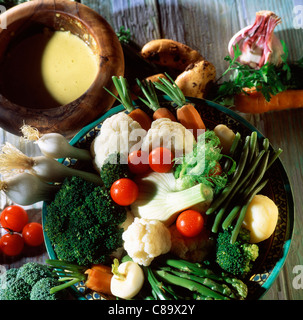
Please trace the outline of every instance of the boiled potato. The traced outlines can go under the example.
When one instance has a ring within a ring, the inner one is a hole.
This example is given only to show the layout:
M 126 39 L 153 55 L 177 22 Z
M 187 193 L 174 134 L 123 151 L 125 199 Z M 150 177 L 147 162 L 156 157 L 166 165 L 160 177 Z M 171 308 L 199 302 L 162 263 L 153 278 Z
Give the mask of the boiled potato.
M 231 147 L 235 138 L 235 133 L 229 128 L 226 125 L 222 124 L 218 124 L 214 129 L 214 131 L 217 137 L 219 138 L 222 149 L 223 154 L 229 154 L 230 150 Z
M 206 60 L 198 60 L 187 67 L 184 72 L 181 73 L 175 80 L 176 85 L 179 87 L 185 96 L 200 98 L 204 98 L 208 91 L 210 85 L 215 81 L 216 75 L 216 70 L 213 64 Z
M 278 208 L 272 200 L 266 196 L 262 195 L 256 195 L 252 200 L 248 207 L 243 223 L 243 227 L 247 229 L 251 232 L 251 243 L 258 243 L 267 239 L 272 235 L 276 227 L 278 219 Z

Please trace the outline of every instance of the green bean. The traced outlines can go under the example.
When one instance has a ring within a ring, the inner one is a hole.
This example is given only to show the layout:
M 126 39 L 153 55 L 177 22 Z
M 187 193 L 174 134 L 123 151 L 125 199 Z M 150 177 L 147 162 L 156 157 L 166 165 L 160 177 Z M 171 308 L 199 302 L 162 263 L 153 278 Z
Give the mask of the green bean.
M 216 211 L 216 210 L 229 195 L 237 183 L 241 176 L 246 164 L 249 150 L 249 146 L 250 136 L 247 136 L 245 142 L 239 163 L 237 167 L 233 177 L 230 183 L 224 188 L 222 192 L 213 202 L 210 207 L 206 212 L 207 215 L 212 213 Z
M 251 191 L 247 198 L 246 203 L 242 208 L 238 218 L 235 226 L 232 232 L 231 238 L 231 242 L 232 244 L 235 243 L 236 240 L 242 225 L 244 219 L 246 214 L 247 209 L 254 196 L 264 188 L 268 181 L 269 180 L 266 180 L 262 182 Z
M 230 212 L 223 222 L 222 224 L 222 228 L 225 229 L 227 229 L 231 224 L 236 217 L 238 213 L 241 209 L 241 205 L 236 205 Z
M 222 207 L 216 215 L 211 231 L 214 233 L 217 233 L 219 229 L 220 225 L 220 223 L 225 213 L 226 209 L 225 205 L 224 207 Z
M 235 152 L 237 148 L 238 147 L 241 140 L 241 135 L 238 131 L 235 135 L 235 137 L 233 141 L 232 145 L 230 149 L 230 154 L 231 156 L 234 155 Z
M 237 298 L 233 291 L 225 284 L 221 284 L 220 282 L 217 282 L 212 279 L 203 277 L 201 277 L 183 272 L 178 271 L 171 269 L 167 269 L 164 271 L 168 271 L 173 274 L 181 278 L 186 278 L 184 279 L 192 280 L 205 286 L 218 293 L 233 299 Z
M 250 142 L 249 154 L 248 159 L 248 163 L 252 163 L 251 162 L 253 159 L 255 152 L 257 141 L 257 132 L 255 131 L 253 131 L 251 135 Z
M 265 152 L 263 149 L 259 154 L 257 158 L 253 163 L 253 165 L 249 167 L 249 169 L 245 174 L 244 178 L 236 185 L 229 196 L 229 198 L 217 214 L 213 225 L 212 230 L 213 233 L 217 233 L 220 225 L 220 223 L 223 217 L 225 212 L 227 209 L 229 205 L 242 187 L 245 183 L 250 177 L 257 167 Z
M 232 145 L 230 149 L 229 155 L 232 159 L 233 158 L 236 151 L 240 146 L 241 134 L 238 132 L 237 132 L 233 141 Z M 232 160 L 229 158 L 228 157 L 225 163 L 223 168 L 224 172 L 228 172 L 230 169 L 232 164 Z
M 263 147 L 265 151 L 268 151 L 269 149 L 269 142 L 268 138 L 264 138 L 263 143 Z
M 154 272 L 161 280 L 173 285 L 177 285 L 194 292 L 196 292 L 204 296 L 207 296 L 215 299 L 222 300 L 230 300 L 229 298 L 222 295 L 212 290 L 206 286 L 196 282 L 196 281 L 191 280 L 183 278 L 173 275 L 166 271 L 162 270 L 155 270 Z
M 155 296 L 155 298 L 159 298 L 161 300 L 173 300 L 172 298 L 167 295 L 164 289 L 162 289 L 162 283 L 158 281 L 154 274 L 154 272 L 148 267 L 144 267 L 146 268 L 143 268 L 147 278 L 152 288 L 152 291 Z
M 258 183 L 263 176 L 263 171 L 260 172 L 260 169 L 257 174 L 258 180 L 256 179 L 251 185 L 251 179 L 248 178 L 254 173 L 256 168 L 258 167 L 259 163 L 262 159 L 263 158 L 263 160 L 260 165 L 260 166 L 265 167 L 264 162 L 266 163 L 267 162 L 266 157 L 265 150 L 262 150 L 259 154 L 253 165 L 250 168 L 243 180 L 238 184 L 233 193 L 234 193 L 233 196 L 237 195 L 239 191 L 243 186 L 244 184 L 244 190 L 246 190 L 246 184 L 245 184 L 248 180 L 249 184 L 249 187 L 248 185 L 249 190 L 255 186 L 255 182 L 257 182 Z M 222 225 L 223 229 L 226 229 L 232 222 L 235 218 L 237 214 L 240 209 L 239 204 L 236 204 L 236 205 L 231 211 L 224 221 Z M 240 202 L 242 198 L 243 197 L 240 197 Z M 265 157 L 262 156 L 264 156 L 265 153 Z
M 169 258 L 165 260 L 165 264 L 166 264 L 171 267 L 175 268 L 181 271 L 191 273 L 202 277 L 206 277 L 218 280 L 220 279 L 221 281 L 221 278 L 212 271 L 210 269 L 204 268 L 200 264 L 191 262 L 185 260 L 173 259 L 169 259 Z
M 245 198 L 250 192 L 251 192 L 262 179 L 267 169 L 267 165 L 269 157 L 269 152 L 268 150 L 265 154 L 265 157 L 263 157 L 262 161 L 260 164 L 260 165 L 251 180 L 249 185 L 246 189 L 245 188 L 243 193 Z
M 267 171 L 271 166 L 280 155 L 283 151 L 280 147 L 269 160 L 269 161 L 267 165 Z

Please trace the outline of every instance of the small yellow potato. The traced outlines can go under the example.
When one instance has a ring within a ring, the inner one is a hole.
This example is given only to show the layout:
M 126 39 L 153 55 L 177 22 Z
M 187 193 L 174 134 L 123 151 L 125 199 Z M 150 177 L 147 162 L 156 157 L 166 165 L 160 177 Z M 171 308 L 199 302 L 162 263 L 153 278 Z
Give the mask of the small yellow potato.
M 179 87 L 185 96 L 200 98 L 205 98 L 208 90 L 211 85 L 215 80 L 216 74 L 216 70 L 213 64 L 206 60 L 199 60 L 189 65 L 185 70 L 185 71 L 178 75 L 178 76 L 175 80 L 176 85 Z
M 214 131 L 217 137 L 219 138 L 222 149 L 222 153 L 225 154 L 229 154 L 229 152 L 235 137 L 235 133 L 229 128 L 226 125 L 222 124 L 218 124 L 214 129 Z
M 278 208 L 272 200 L 266 196 L 262 195 L 256 195 L 252 200 L 248 207 L 242 226 L 250 231 L 251 235 L 250 243 L 258 243 L 267 239 L 272 235 L 276 227 L 278 219 Z

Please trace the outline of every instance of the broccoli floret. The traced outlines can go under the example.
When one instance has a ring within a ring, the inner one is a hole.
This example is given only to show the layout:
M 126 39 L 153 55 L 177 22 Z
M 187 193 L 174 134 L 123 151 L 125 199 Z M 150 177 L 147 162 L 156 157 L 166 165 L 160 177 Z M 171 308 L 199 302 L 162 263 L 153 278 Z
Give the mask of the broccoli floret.
M 46 265 L 40 264 L 36 262 L 28 262 L 19 268 L 17 275 L 17 279 L 22 279 L 32 287 L 37 281 L 43 278 L 49 277 L 53 277 L 54 275 L 51 269 Z
M 47 278 L 43 278 L 36 282 L 32 288 L 30 294 L 30 300 L 60 300 L 64 299 L 64 291 L 60 291 L 55 293 L 50 293 L 50 289 L 60 284 L 59 280 L 54 278 L 49 277 Z
M 16 280 L 17 274 L 19 269 L 17 268 L 13 268 L 6 270 L 7 271 L 0 275 L 0 300 L 6 300 L 5 296 L 6 294 L 6 290 L 10 284 L 11 283 Z
M 248 243 L 249 239 L 249 231 L 242 228 L 237 240 L 233 245 L 230 241 L 231 239 L 232 227 L 229 228 L 218 234 L 216 248 L 216 261 L 221 268 L 226 271 L 236 276 L 243 278 L 251 271 L 254 262 L 257 258 L 259 254 L 259 249 L 257 245 Z
M 79 200 L 76 206 L 71 205 L 65 218 L 65 222 L 59 229 L 55 222 L 60 219 L 60 215 L 64 214 L 59 208 L 49 207 L 46 218 L 46 225 L 45 229 L 53 245 L 58 258 L 64 260 L 80 265 L 87 265 L 99 263 L 106 263 L 113 251 L 122 246 L 122 237 L 123 229 L 119 226 L 126 220 L 126 209 L 115 204 L 111 198 L 107 188 L 96 185 L 92 191 L 83 198 L 81 202 Z M 73 195 L 73 190 L 79 187 L 78 182 L 73 188 L 70 186 L 69 192 Z M 60 190 L 55 197 L 60 197 Z M 63 195 L 67 193 L 65 189 Z
M 113 183 L 117 180 L 121 178 L 129 178 L 131 175 L 127 162 L 127 158 L 121 154 L 116 152 L 117 153 L 110 154 L 105 161 L 101 169 L 100 174 L 102 180 L 106 188 L 110 188 Z
M 9 285 L 4 289 L 1 290 L 1 300 L 29 300 L 30 296 L 31 289 L 31 285 L 27 283 L 21 278 L 17 278 L 17 279 L 10 281 Z
M 95 184 L 87 181 L 79 177 L 75 177 L 67 178 L 64 181 L 60 189 L 57 193 L 54 199 L 51 203 L 47 205 L 47 219 L 45 229 L 50 239 L 58 237 L 56 236 L 64 231 L 69 222 L 69 214 L 73 209 L 82 205 L 86 197 L 95 189 Z
M 7 270 L 0 275 L 0 288 L 5 288 L 3 287 L 9 285 L 10 282 L 16 279 L 17 275 L 17 274 L 19 270 L 18 268 L 11 268 Z

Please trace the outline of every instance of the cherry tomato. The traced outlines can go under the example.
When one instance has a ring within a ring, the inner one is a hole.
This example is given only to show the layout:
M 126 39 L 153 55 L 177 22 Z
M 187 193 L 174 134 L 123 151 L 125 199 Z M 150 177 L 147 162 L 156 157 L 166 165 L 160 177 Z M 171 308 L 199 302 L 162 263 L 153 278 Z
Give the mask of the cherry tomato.
M 138 193 L 139 192 L 137 184 L 132 180 L 128 178 L 121 178 L 113 183 L 110 190 L 110 193 L 113 200 L 115 202 L 119 205 L 123 206 L 127 206 L 131 204 L 137 199 Z
M 136 151 L 131 152 L 128 157 L 128 166 L 130 171 L 135 174 L 143 174 L 150 170 L 148 158 L 148 153 L 144 152 L 140 150 L 136 150 Z
M 27 224 L 28 220 L 28 216 L 26 211 L 21 207 L 17 205 L 12 205 L 7 207 L 2 211 L 1 215 L 0 220 L 2 227 L 9 231 L 11 230 L 17 232 L 21 232 L 24 226 Z
M 15 256 L 19 255 L 22 251 L 24 246 L 24 241 L 21 235 L 17 233 L 10 233 L 12 232 L 5 234 L 0 238 L 0 248 L 5 255 L 11 256 Z
M 168 149 L 163 147 L 159 147 L 152 150 L 149 155 L 149 164 L 152 170 L 156 172 L 163 173 L 169 172 L 172 169 L 173 165 L 173 157 L 174 159 L 173 153 Z
M 36 222 L 32 222 L 25 225 L 25 226 L 22 231 L 22 236 L 24 240 L 25 243 L 30 246 L 38 246 L 40 245 L 44 242 L 43 229 L 41 224 Z
M 222 174 L 222 170 L 223 171 L 221 166 L 219 162 L 217 162 L 212 171 L 211 173 L 210 171 L 210 176 L 217 176 Z
M 183 235 L 187 237 L 193 237 L 198 235 L 202 230 L 204 226 L 204 220 L 203 216 L 200 212 L 193 210 L 186 210 L 181 213 L 178 217 L 176 221 L 176 226 L 179 232 Z

